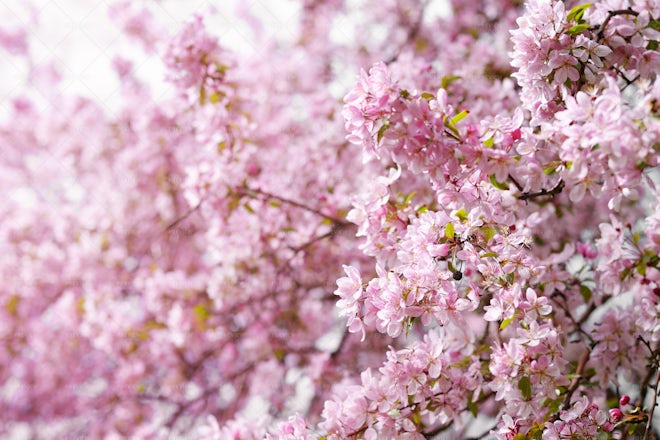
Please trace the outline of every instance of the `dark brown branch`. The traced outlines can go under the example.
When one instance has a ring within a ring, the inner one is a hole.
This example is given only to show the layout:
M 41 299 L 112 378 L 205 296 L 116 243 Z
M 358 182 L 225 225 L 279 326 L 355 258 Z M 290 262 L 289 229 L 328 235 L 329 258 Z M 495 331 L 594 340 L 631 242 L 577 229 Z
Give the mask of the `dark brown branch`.
M 560 180 L 554 187 L 549 190 L 543 189 L 539 191 L 533 192 L 526 192 L 519 195 L 518 198 L 520 200 L 528 200 L 533 199 L 538 197 L 549 196 L 553 197 L 558 194 L 561 193 L 565 185 L 564 181 Z
M 653 372 L 653 368 L 658 368 L 658 364 L 660 363 L 658 358 L 659 354 L 655 351 L 654 351 L 649 342 L 644 339 L 640 334 L 636 339 L 641 342 L 646 346 L 650 353 L 649 368 L 650 368 L 642 382 L 641 389 L 641 399 L 643 403 L 646 399 Z
M 523 188 L 515 178 L 510 174 L 508 176 L 509 179 L 520 192 L 523 193 Z
M 604 32 L 612 17 L 619 15 L 633 15 L 637 17 L 638 13 L 630 8 L 625 9 L 610 11 L 608 12 L 608 16 L 600 27 L 597 34 L 599 40 L 603 39 L 604 36 Z
M 573 394 L 577 389 L 583 379 L 582 374 L 590 356 L 591 351 L 587 349 L 583 354 L 579 360 L 575 372 L 575 376 L 570 383 L 564 400 L 562 405 L 564 409 L 568 408 Z M 560 415 L 557 413 L 557 417 Z
M 652 432 L 652 425 L 654 412 L 657 404 L 658 392 L 658 387 L 660 383 L 660 368 L 658 368 L 656 375 L 655 384 L 653 388 L 654 392 L 653 402 L 649 412 L 645 431 L 644 440 L 649 440 Z

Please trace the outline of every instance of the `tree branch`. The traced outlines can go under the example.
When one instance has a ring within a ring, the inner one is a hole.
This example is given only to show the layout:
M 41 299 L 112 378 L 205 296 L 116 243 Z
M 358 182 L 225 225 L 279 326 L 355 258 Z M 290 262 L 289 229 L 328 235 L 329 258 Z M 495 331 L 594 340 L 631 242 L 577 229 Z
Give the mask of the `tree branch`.
M 302 209 L 327 219 L 339 225 L 348 225 L 349 223 L 344 220 L 322 212 L 321 211 L 304 204 L 300 202 L 276 195 L 260 189 L 254 189 L 246 187 L 241 187 L 236 190 L 236 193 L 256 198 L 263 198 L 270 199 Z
M 565 185 L 564 180 L 559 180 L 559 182 L 552 188 L 550 190 L 542 189 L 540 191 L 532 192 L 525 192 L 519 195 L 518 198 L 520 200 L 524 200 L 524 201 L 536 198 L 538 197 L 549 196 L 553 197 L 558 194 L 561 193 Z
M 658 391 L 658 386 L 660 383 L 660 368 L 658 368 L 656 374 L 655 384 L 653 388 L 654 392 L 653 402 L 649 412 L 645 431 L 644 440 L 649 440 L 652 432 L 652 425 L 654 412 L 657 405 Z
M 633 8 L 629 8 L 627 9 L 623 9 L 619 10 L 609 11 L 607 17 L 600 27 L 597 34 L 599 40 L 603 39 L 604 35 L 604 31 L 610 21 L 612 17 L 620 15 L 632 15 L 637 16 L 639 13 L 631 9 Z

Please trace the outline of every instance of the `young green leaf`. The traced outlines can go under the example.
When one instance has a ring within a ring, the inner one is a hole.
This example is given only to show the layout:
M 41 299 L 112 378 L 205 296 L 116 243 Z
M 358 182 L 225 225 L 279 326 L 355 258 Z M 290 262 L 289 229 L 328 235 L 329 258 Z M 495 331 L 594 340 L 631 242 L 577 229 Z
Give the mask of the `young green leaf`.
M 570 22 L 571 21 L 581 22 L 583 15 L 586 10 L 587 9 L 593 5 L 593 3 L 586 3 L 584 4 L 578 5 L 572 8 L 569 12 L 567 16 L 567 20 Z
M 461 79 L 461 76 L 453 75 L 446 75 L 448 76 L 443 76 L 441 80 L 441 85 L 440 87 L 444 89 L 448 87 L 449 85 L 458 80 Z
M 590 300 L 592 296 L 592 292 L 590 288 L 584 285 L 580 285 L 580 293 L 585 303 L 589 303 Z
M 455 229 L 453 223 L 450 222 L 446 224 L 445 229 L 445 237 L 449 238 L 450 239 L 454 239 L 455 233 Z
M 515 319 L 515 317 L 511 317 L 502 321 L 499 328 L 501 332 L 503 330 Z
M 509 188 L 508 184 L 500 182 L 497 181 L 495 176 L 490 174 L 489 179 L 491 184 L 496 188 L 500 190 L 508 190 Z
M 467 211 L 463 208 L 462 208 L 456 212 L 455 215 L 461 222 L 463 222 L 467 221 L 468 217 L 468 215 Z
M 590 25 L 586 23 L 582 23 L 584 24 L 578 24 L 571 27 L 566 31 L 567 34 L 572 35 L 577 35 L 588 29 L 589 29 Z
M 459 122 L 469 115 L 469 111 L 465 110 L 463 110 L 457 114 L 450 119 L 449 124 L 453 126 L 454 126 Z
M 386 130 L 389 128 L 389 124 L 385 123 L 387 124 L 382 125 L 378 131 L 377 134 L 377 142 L 380 143 Z
M 532 397 L 532 387 L 531 382 L 528 376 L 523 376 L 518 382 L 518 387 L 521 392 L 522 396 L 524 400 L 530 400 Z

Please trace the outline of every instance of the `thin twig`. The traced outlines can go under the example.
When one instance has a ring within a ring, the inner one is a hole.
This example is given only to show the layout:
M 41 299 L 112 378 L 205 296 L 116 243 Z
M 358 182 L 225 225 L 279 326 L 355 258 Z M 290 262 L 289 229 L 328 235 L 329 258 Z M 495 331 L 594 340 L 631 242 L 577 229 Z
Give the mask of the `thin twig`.
M 202 203 L 201 200 L 197 205 L 191 208 L 184 214 L 168 225 L 165 229 L 165 231 L 170 231 L 200 208 L 200 207 Z
M 660 383 L 660 368 L 657 369 L 655 384 L 654 389 L 654 394 L 653 403 L 649 411 L 647 423 L 644 438 L 644 440 L 649 440 L 649 436 L 652 431 L 652 426 L 654 411 L 656 407 L 657 403 L 658 391 L 658 387 Z
M 518 196 L 518 200 L 527 200 L 539 197 L 545 196 L 549 196 L 553 197 L 558 194 L 561 193 L 565 185 L 564 180 L 559 180 L 559 182 L 552 188 L 550 190 L 542 189 L 540 191 L 523 193 Z
M 609 23 L 612 17 L 619 15 L 632 15 L 636 16 L 640 14 L 630 8 L 626 9 L 609 11 L 607 17 L 599 29 L 597 35 L 599 40 L 603 38 L 605 29 Z
M 312 238 L 305 243 L 299 246 L 292 248 L 295 253 L 297 253 L 313 245 L 313 244 L 326 238 L 332 237 L 339 231 L 348 225 L 346 222 L 341 224 L 335 224 L 329 231 L 325 233 Z
M 509 180 L 513 183 L 520 192 L 523 193 L 523 188 L 515 178 L 510 174 L 508 174 L 508 176 Z
M 333 222 L 340 225 L 348 225 L 349 223 L 344 220 L 325 213 L 300 202 L 276 195 L 260 189 L 254 189 L 246 187 L 241 187 L 236 190 L 237 193 L 241 195 L 245 195 L 256 198 L 260 196 L 264 197 L 267 199 L 272 199 L 307 211 L 332 221 Z
M 569 407 L 571 398 L 573 394 L 580 384 L 583 378 L 582 374 L 590 356 L 591 351 L 587 349 L 583 354 L 579 360 L 576 368 L 575 375 L 570 384 L 567 390 L 567 393 L 562 405 L 564 409 Z M 557 413 L 557 417 L 560 415 Z
M 419 33 L 422 24 L 425 11 L 428 5 L 429 0 L 425 0 L 421 6 L 419 14 L 415 23 L 410 27 L 405 41 L 397 50 L 391 57 L 384 63 L 388 65 L 392 63 L 397 60 L 403 49 L 406 45 L 410 43 L 416 38 Z

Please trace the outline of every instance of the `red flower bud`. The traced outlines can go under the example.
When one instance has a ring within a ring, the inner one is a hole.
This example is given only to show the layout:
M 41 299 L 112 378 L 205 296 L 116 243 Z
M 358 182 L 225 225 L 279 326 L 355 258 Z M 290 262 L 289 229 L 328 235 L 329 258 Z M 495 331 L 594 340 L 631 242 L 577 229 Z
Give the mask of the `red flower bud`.
M 620 421 L 623 417 L 623 412 L 618 408 L 613 408 L 609 410 L 609 412 L 610 420 L 615 423 Z

